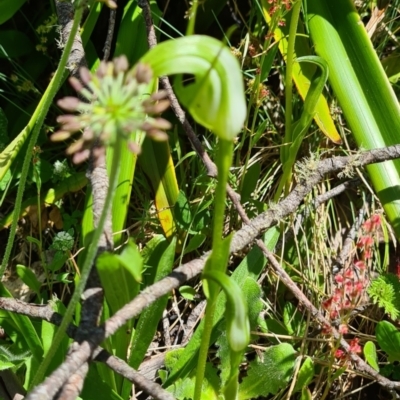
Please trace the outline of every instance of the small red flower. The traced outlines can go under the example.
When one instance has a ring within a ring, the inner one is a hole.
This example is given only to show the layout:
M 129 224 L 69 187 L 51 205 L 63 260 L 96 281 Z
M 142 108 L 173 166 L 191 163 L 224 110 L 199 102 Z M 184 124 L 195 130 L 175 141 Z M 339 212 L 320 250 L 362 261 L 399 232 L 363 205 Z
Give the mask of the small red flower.
M 362 349 L 360 345 L 359 344 L 359 339 L 357 338 L 355 338 L 350 341 L 350 352 L 357 354 L 357 353 L 361 353 Z
M 335 358 L 341 359 L 346 358 L 346 354 L 343 350 L 339 349 L 338 348 L 335 352 Z
M 347 334 L 348 332 L 348 326 L 344 324 L 341 324 L 338 329 L 339 333 L 343 334 Z
M 344 273 L 344 277 L 347 279 L 353 279 L 354 277 L 354 271 L 352 269 L 348 268 L 347 268 Z
M 322 302 L 322 307 L 327 310 L 331 307 L 332 303 L 332 298 L 330 298 Z
M 363 247 L 365 248 L 372 247 L 374 243 L 374 239 L 370 236 L 369 235 L 365 236 L 362 236 L 359 240 L 357 244 L 357 247 L 361 248 Z
M 336 284 L 337 283 L 339 284 L 344 282 L 344 278 L 342 274 L 337 274 L 335 277 Z
M 331 333 L 332 329 L 331 326 L 327 325 L 323 326 L 322 330 L 322 334 L 326 334 L 326 335 Z
M 361 270 L 365 270 L 366 269 L 366 265 L 365 265 L 364 261 L 360 260 L 358 260 L 354 262 L 354 266 Z
M 361 295 L 364 289 L 364 287 L 363 283 L 359 281 L 354 284 L 353 290 L 353 294 L 354 296 L 358 296 Z
M 372 219 L 367 219 L 369 220 L 365 221 L 363 225 L 362 224 L 363 229 L 366 233 L 370 233 L 373 229 L 373 224 L 371 220 Z
M 371 250 L 369 249 L 365 249 L 364 252 L 364 258 L 367 259 L 371 259 L 373 254 Z

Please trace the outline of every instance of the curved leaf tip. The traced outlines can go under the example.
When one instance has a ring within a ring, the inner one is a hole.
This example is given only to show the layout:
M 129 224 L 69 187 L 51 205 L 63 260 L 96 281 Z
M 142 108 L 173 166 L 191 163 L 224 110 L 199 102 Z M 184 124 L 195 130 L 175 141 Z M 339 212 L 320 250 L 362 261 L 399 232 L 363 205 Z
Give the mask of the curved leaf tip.
M 227 47 L 221 42 L 211 37 L 199 35 L 194 35 L 164 42 L 151 49 L 140 61 L 147 64 L 153 69 L 156 78 L 163 75 L 186 74 L 192 74 L 195 78 L 195 82 L 184 86 L 181 81 L 181 76 L 177 83 L 177 93 L 180 100 L 188 109 L 195 120 L 211 130 L 221 138 L 227 140 L 233 140 L 241 130 L 246 116 L 246 105 L 242 75 L 239 63 Z

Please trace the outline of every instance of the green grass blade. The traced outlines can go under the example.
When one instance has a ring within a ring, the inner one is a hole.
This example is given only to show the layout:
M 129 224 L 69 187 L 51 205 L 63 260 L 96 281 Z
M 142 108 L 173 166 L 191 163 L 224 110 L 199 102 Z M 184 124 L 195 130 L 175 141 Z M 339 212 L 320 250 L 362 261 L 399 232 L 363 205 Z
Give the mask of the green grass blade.
M 400 129 L 400 106 L 358 14 L 350 0 L 338 0 L 334 2 L 327 0 L 307 0 L 309 28 L 316 52 L 327 62 L 330 72 L 329 80 L 338 99 L 350 128 L 359 146 L 368 149 L 384 147 L 398 143 L 398 133 Z M 382 203 L 398 237 L 400 237 L 400 161 L 390 161 L 367 167 L 375 190 Z
M 289 146 L 282 147 L 281 152 L 281 159 L 283 167 L 283 173 L 275 198 L 276 202 L 279 199 L 283 186 L 286 185 L 287 190 L 289 189 L 292 171 L 293 166 L 296 160 L 297 154 L 306 133 L 311 124 L 317 110 L 317 106 L 328 77 L 328 67 L 326 63 L 321 57 L 313 56 L 305 56 L 296 60 L 299 62 L 309 62 L 318 65 L 318 68 L 314 75 L 304 103 L 304 107 L 300 119 L 292 125 L 290 138 L 288 138 Z
M 325 97 L 321 95 L 318 101 L 316 113 L 314 117 L 315 121 L 324 134 L 331 140 L 336 143 L 341 143 L 341 139 L 330 114 L 329 106 Z M 294 63 L 293 66 L 293 80 L 299 93 L 303 100 L 305 99 L 311 84 L 311 80 L 316 70 L 315 65 Z M 277 26 L 274 32 L 274 38 L 279 44 L 279 49 L 284 58 L 286 58 L 288 43 L 288 37 L 290 26 L 290 21 L 291 11 L 285 17 L 287 24 L 284 26 Z M 295 48 L 295 57 L 307 56 L 311 54 L 311 50 L 306 37 L 303 24 L 299 20 Z M 262 0 L 264 18 L 269 25 L 271 21 L 271 17 L 268 12 L 270 6 L 266 0 Z

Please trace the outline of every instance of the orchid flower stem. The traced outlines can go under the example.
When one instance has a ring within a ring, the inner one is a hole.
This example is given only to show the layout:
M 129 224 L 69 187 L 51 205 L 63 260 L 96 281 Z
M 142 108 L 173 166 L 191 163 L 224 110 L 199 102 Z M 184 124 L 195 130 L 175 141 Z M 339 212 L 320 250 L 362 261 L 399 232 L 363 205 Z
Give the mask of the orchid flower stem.
M 233 142 L 219 138 L 219 150 L 218 151 L 216 161 L 218 169 L 218 181 L 215 196 L 214 221 L 213 226 L 213 242 L 212 253 L 205 266 L 204 273 L 208 273 L 212 274 L 213 270 L 225 273 L 226 269 L 226 263 L 217 262 L 226 258 L 221 252 L 221 244 L 223 240 L 224 222 L 226 194 L 226 188 L 228 181 L 229 173 L 229 169 L 231 165 L 233 152 Z M 194 400 L 200 400 L 201 396 L 209 345 L 212 330 L 217 297 L 219 293 L 219 285 L 215 282 L 207 280 L 205 287 L 206 292 L 208 292 L 203 334 L 200 349 L 197 367 Z

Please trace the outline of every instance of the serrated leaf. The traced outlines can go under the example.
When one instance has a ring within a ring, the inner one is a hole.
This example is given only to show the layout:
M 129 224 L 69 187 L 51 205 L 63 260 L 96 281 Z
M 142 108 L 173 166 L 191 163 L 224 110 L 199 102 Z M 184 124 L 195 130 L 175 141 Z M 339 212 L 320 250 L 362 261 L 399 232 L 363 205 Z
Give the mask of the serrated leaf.
M 400 361 L 400 333 L 398 329 L 394 325 L 387 321 L 382 321 L 377 324 L 376 329 L 376 338 L 379 345 L 388 355 L 390 362 L 396 361 Z
M 217 355 L 221 362 L 217 365 L 220 371 L 221 386 L 225 386 L 229 378 L 231 370 L 230 349 L 226 334 L 227 333 L 222 333 L 218 339 L 216 343 L 218 347 Z
M 244 282 L 242 289 L 243 294 L 247 305 L 248 312 L 248 316 L 251 329 L 256 329 L 258 321 L 258 318 L 264 306 L 261 300 L 261 290 L 260 286 L 253 277 L 247 277 Z
M 173 394 L 176 399 L 181 400 L 193 399 L 195 383 L 195 377 L 180 379 L 172 386 L 168 387 L 167 391 Z M 207 365 L 204 382 L 203 380 L 202 385 L 202 391 L 201 400 L 218 400 L 218 386 L 219 380 L 216 374 L 215 369 L 213 374 L 217 381 L 217 385 L 213 385 L 210 381 L 210 365 Z
M 296 352 L 290 344 L 283 343 L 276 346 L 269 347 L 264 354 L 264 361 L 254 361 L 250 363 L 248 371 L 248 376 L 244 378 L 242 383 L 239 388 L 239 400 L 255 399 L 261 396 L 266 396 L 269 394 L 275 394 L 281 389 L 286 387 L 292 375 L 296 359 Z
M 365 357 L 365 359 L 372 368 L 379 372 L 379 368 L 377 356 L 376 348 L 375 344 L 371 341 L 367 341 L 364 346 L 363 348 L 363 352 Z

